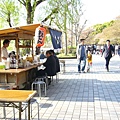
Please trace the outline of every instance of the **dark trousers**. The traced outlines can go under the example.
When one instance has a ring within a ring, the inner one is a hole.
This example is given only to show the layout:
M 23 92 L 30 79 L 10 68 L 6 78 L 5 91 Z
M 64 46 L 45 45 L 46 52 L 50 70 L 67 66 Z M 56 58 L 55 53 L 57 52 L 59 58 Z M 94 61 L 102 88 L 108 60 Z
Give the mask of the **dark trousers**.
M 37 77 L 46 75 L 46 71 L 44 70 L 39 69 L 41 70 L 37 71 L 36 76 Z
M 106 63 L 106 69 L 109 70 L 109 64 L 111 57 L 107 57 L 106 59 L 105 57 Z
M 47 74 L 48 73 L 44 70 L 40 69 L 38 72 L 37 70 L 36 77 L 42 76 L 46 76 Z M 51 81 L 52 80 L 48 78 L 48 85 L 50 85 Z M 44 82 L 46 82 L 45 80 Z

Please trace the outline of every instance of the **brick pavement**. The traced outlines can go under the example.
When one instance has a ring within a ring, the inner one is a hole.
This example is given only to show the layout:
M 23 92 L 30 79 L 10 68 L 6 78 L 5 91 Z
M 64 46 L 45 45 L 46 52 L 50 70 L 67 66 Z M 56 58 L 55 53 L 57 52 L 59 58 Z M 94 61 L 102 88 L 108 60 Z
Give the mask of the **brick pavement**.
M 70 60 L 66 60 L 66 73 L 62 74 L 59 75 L 59 83 L 55 83 L 54 87 L 51 85 L 47 91 L 47 97 L 43 97 L 40 101 L 40 116 L 41 120 L 119 120 L 120 118 L 120 69 L 119 67 L 120 63 L 120 59 L 117 55 L 111 59 L 110 66 L 110 72 L 106 72 L 104 68 L 104 61 L 105 63 L 103 56 L 102 58 L 98 55 L 94 55 L 93 58 L 93 65 L 90 72 L 88 73 L 78 73 L 77 70 L 77 61 L 74 59 Z M 33 120 L 37 120 L 37 108 L 35 104 L 33 106 Z M 7 117 L 12 117 L 12 110 L 8 109 L 7 110 Z M 2 112 L 0 109 L 0 114 L 1 116 Z M 16 114 L 17 116 L 18 112 L 16 109 Z M 24 119 L 24 115 L 23 113 L 23 117 Z

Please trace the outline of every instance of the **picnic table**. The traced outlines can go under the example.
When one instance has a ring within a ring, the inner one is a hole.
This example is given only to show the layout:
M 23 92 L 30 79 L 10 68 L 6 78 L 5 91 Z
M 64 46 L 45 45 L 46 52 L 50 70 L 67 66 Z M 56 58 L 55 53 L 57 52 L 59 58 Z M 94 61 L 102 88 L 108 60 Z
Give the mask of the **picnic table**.
M 28 90 L 30 91 L 24 90 L 0 90 L 0 103 L 4 103 L 2 104 L 0 104 L 0 107 L 14 107 L 18 109 L 19 111 L 19 120 L 21 120 L 21 112 L 25 111 L 24 110 L 22 106 L 22 103 L 25 102 L 27 103 L 28 111 L 28 120 L 30 120 L 30 101 L 34 96 L 36 93 L 36 91 L 32 91 Z

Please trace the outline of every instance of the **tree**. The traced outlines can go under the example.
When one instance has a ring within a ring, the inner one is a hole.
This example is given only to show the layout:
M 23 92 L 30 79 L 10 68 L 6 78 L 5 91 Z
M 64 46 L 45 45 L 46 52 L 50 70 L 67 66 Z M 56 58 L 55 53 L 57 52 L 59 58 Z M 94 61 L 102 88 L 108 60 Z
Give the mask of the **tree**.
M 29 24 L 33 23 L 34 15 L 35 10 L 37 6 L 41 3 L 45 1 L 46 0 L 32 0 L 34 1 L 30 0 L 18 0 L 18 2 L 20 2 L 25 8 L 27 13 L 26 17 L 27 15 L 27 20 L 26 18 L 27 24 Z M 36 51 L 39 51 L 40 48 L 37 48 L 36 46 Z M 24 51 L 28 52 L 26 51 L 30 52 L 30 48 L 28 51 L 27 49 Z M 36 52 L 36 54 L 39 54 L 39 52 Z M 29 42 L 31 42 L 30 40 Z
M 13 25 L 17 25 L 19 20 L 19 14 L 18 10 L 19 12 L 19 7 L 15 4 L 14 0 L 1 0 L 0 3 L 0 21 L 1 19 L 2 23 L 5 23 L 3 25 L 7 23 L 8 23 L 11 28 Z
M 102 33 L 102 32 L 104 29 L 109 27 L 113 25 L 114 21 L 112 20 L 113 21 L 102 23 L 104 24 L 97 24 L 93 26 L 94 30 L 93 34 L 95 34 Z
M 27 24 L 29 24 L 33 23 L 34 18 L 34 14 L 36 7 L 42 3 L 43 2 L 47 0 L 17 0 L 26 8 L 27 14 Z M 44 22 L 48 20 L 52 14 L 54 14 L 56 10 L 56 8 L 42 21 Z
M 34 1 L 28 0 L 17 0 L 26 8 L 27 14 L 27 24 L 29 24 L 33 23 L 33 21 L 35 9 L 38 5 L 44 1 L 46 0 L 32 0 Z
M 115 44 L 120 43 L 120 27 L 119 29 L 120 24 L 120 20 L 116 20 L 112 26 L 108 27 L 105 29 L 103 31 L 101 35 L 101 38 L 104 38 L 104 42 L 105 41 L 108 39 L 110 39 L 112 44 Z
M 47 0 L 18 0 L 25 8 L 27 12 L 27 24 L 29 24 L 33 23 L 34 18 L 34 14 L 36 7 L 42 3 L 43 2 Z M 53 10 L 43 21 L 44 22 L 48 20 L 52 14 L 55 14 L 53 13 L 57 10 Z M 35 49 L 40 49 L 41 48 L 37 48 Z M 38 51 L 40 50 L 36 50 Z M 38 52 L 37 54 L 39 54 Z M 56 9 L 56 8 L 55 7 L 55 9 Z
M 54 26 L 54 25 L 56 26 L 65 33 L 65 41 L 66 47 L 67 49 L 67 14 L 69 2 L 64 0 L 65 1 L 60 0 L 56 0 L 52 1 L 54 0 L 49 0 L 48 2 L 48 6 L 46 10 L 46 12 L 50 15 L 47 17 L 45 17 L 50 19 L 44 19 L 42 22 L 46 23 L 44 24 L 48 23 L 50 25 Z M 66 49 L 66 54 L 67 54 L 67 50 Z M 50 14 L 53 13 L 55 14 Z
M 61 31 L 62 30 L 65 36 L 64 39 L 65 37 L 65 54 L 67 54 L 68 40 L 68 30 L 70 30 L 71 29 L 69 23 L 72 23 L 72 25 L 75 24 L 79 23 L 79 21 L 76 21 L 76 16 L 80 15 L 79 11 L 78 6 L 81 6 L 81 2 L 80 4 L 79 0 L 56 0 L 52 1 L 54 0 L 49 0 L 49 8 L 46 8 L 50 10 L 48 11 L 47 9 L 47 12 L 49 12 L 55 9 L 56 8 L 57 8 L 57 12 L 53 14 L 50 16 L 50 20 L 49 21 L 50 25 L 54 25 L 58 27 Z M 71 31 L 73 31 L 72 29 Z M 72 45 L 72 42 L 71 43 Z
M 71 15 L 72 17 L 71 18 L 73 19 L 70 19 L 71 24 L 72 28 L 69 30 L 73 33 L 71 34 L 75 36 L 75 45 L 76 47 L 78 43 L 83 30 L 84 30 L 85 26 L 87 22 L 87 20 L 83 20 L 82 18 L 84 14 L 83 7 L 83 6 L 80 0 L 72 0 L 73 4 L 72 2 L 71 6 L 72 4 L 71 8 L 73 8 L 72 11 Z M 81 22 L 82 21 L 84 22 Z
M 106 22 L 102 24 L 97 24 L 93 26 L 93 31 L 90 35 L 87 40 L 89 44 L 90 43 L 95 43 L 93 44 L 97 43 L 100 44 L 104 44 L 107 39 L 110 39 L 112 44 L 120 44 L 120 30 L 119 25 L 120 27 L 120 21 L 118 17 L 116 20 L 113 20 L 109 22 Z

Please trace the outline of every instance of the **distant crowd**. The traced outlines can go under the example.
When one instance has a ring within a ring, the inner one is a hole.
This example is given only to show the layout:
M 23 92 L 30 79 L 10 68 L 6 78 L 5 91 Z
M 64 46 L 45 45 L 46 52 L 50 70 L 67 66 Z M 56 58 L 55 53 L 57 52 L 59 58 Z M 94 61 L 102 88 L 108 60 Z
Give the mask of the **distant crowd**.
M 78 63 L 78 72 L 80 73 L 84 73 L 90 71 L 90 67 L 92 64 L 92 54 L 100 54 L 102 58 L 103 54 L 106 62 L 105 65 L 105 69 L 106 69 L 108 73 L 109 71 L 109 63 L 111 58 L 116 54 L 120 55 L 120 45 L 112 45 L 110 42 L 110 40 L 106 40 L 106 44 L 103 46 L 104 45 L 99 46 L 101 45 L 85 45 L 84 43 L 85 39 L 80 39 L 80 42 L 77 46 L 76 52 Z M 86 65 L 87 62 L 87 71 L 85 71 Z
M 94 44 L 90 45 L 85 45 L 89 48 L 87 49 L 90 50 L 92 54 L 101 54 L 104 47 L 104 45 L 99 45 Z M 115 53 L 115 54 L 120 56 L 120 45 L 116 44 L 118 45 L 112 45 L 114 49 Z

